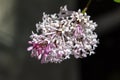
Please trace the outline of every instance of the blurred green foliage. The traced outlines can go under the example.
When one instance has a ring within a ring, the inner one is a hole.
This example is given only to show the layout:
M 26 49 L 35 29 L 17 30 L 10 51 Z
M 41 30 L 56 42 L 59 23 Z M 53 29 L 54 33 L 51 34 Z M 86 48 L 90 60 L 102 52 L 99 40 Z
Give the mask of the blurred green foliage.
M 120 3 L 120 0 L 113 0 L 115 1 L 113 2 Z

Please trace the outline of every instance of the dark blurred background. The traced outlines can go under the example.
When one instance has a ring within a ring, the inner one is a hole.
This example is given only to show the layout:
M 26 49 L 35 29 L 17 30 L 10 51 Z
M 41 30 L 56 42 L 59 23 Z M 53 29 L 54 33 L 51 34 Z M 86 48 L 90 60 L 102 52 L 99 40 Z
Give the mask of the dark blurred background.
M 27 43 L 28 40 L 32 30 L 35 30 L 35 24 L 41 21 L 42 13 L 45 12 L 48 14 L 52 14 L 58 12 L 59 12 L 59 7 L 62 6 L 67 5 L 69 10 L 76 10 L 76 12 L 79 8 L 83 9 L 87 3 L 89 1 L 87 0 L 0 0 L 0 80 L 120 80 L 120 57 L 119 59 L 120 39 L 120 4 L 112 2 L 114 1 L 112 0 L 92 0 L 92 2 L 87 12 L 95 22 L 97 22 L 98 26 L 96 30 L 97 33 L 100 40 L 100 43 L 96 49 L 96 54 L 83 59 L 77 59 L 71 58 L 70 60 L 66 60 L 59 64 L 50 64 L 52 63 L 45 64 L 41 64 L 40 61 L 30 57 L 30 53 L 26 50 L 29 45 Z

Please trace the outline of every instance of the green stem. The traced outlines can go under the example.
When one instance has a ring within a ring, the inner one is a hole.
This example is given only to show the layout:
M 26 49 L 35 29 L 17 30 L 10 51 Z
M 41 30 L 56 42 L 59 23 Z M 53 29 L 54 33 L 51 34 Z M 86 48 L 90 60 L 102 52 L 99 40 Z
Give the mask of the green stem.
M 82 13 L 85 13 L 88 9 L 89 5 L 91 4 L 92 0 L 89 0 L 87 4 L 83 10 L 82 9 Z

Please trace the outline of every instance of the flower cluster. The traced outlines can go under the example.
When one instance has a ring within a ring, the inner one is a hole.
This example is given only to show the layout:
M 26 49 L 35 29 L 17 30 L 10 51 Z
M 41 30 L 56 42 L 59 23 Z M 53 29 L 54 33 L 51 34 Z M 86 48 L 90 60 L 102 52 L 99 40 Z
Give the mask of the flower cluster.
M 39 58 L 37 59 L 41 60 L 41 63 L 46 63 L 50 62 L 59 63 L 64 60 L 70 58 L 70 55 L 72 55 L 76 58 L 88 57 L 86 56 L 89 55 L 94 54 L 94 51 L 97 46 L 98 42 L 97 35 L 94 31 L 97 26 L 97 24 L 91 20 L 90 19 L 90 15 L 89 17 L 86 13 L 82 13 L 81 10 L 76 11 L 78 12 L 72 11 L 68 11 L 67 7 L 65 5 L 64 7 L 60 7 L 60 12 L 57 14 L 52 14 L 50 15 L 43 13 L 43 16 L 42 21 L 44 22 L 40 22 L 36 24 L 36 33 L 32 32 L 32 35 L 29 37 L 33 40 L 27 42 L 33 46 L 28 47 L 28 51 L 31 51 L 31 56 L 34 57 Z

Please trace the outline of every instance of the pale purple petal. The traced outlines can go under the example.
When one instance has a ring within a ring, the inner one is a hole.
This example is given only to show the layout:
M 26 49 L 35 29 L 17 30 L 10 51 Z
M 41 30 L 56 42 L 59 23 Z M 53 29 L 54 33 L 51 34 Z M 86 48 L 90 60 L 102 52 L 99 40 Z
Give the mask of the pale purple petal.
M 31 51 L 33 48 L 33 46 L 31 46 L 27 48 L 27 51 Z

